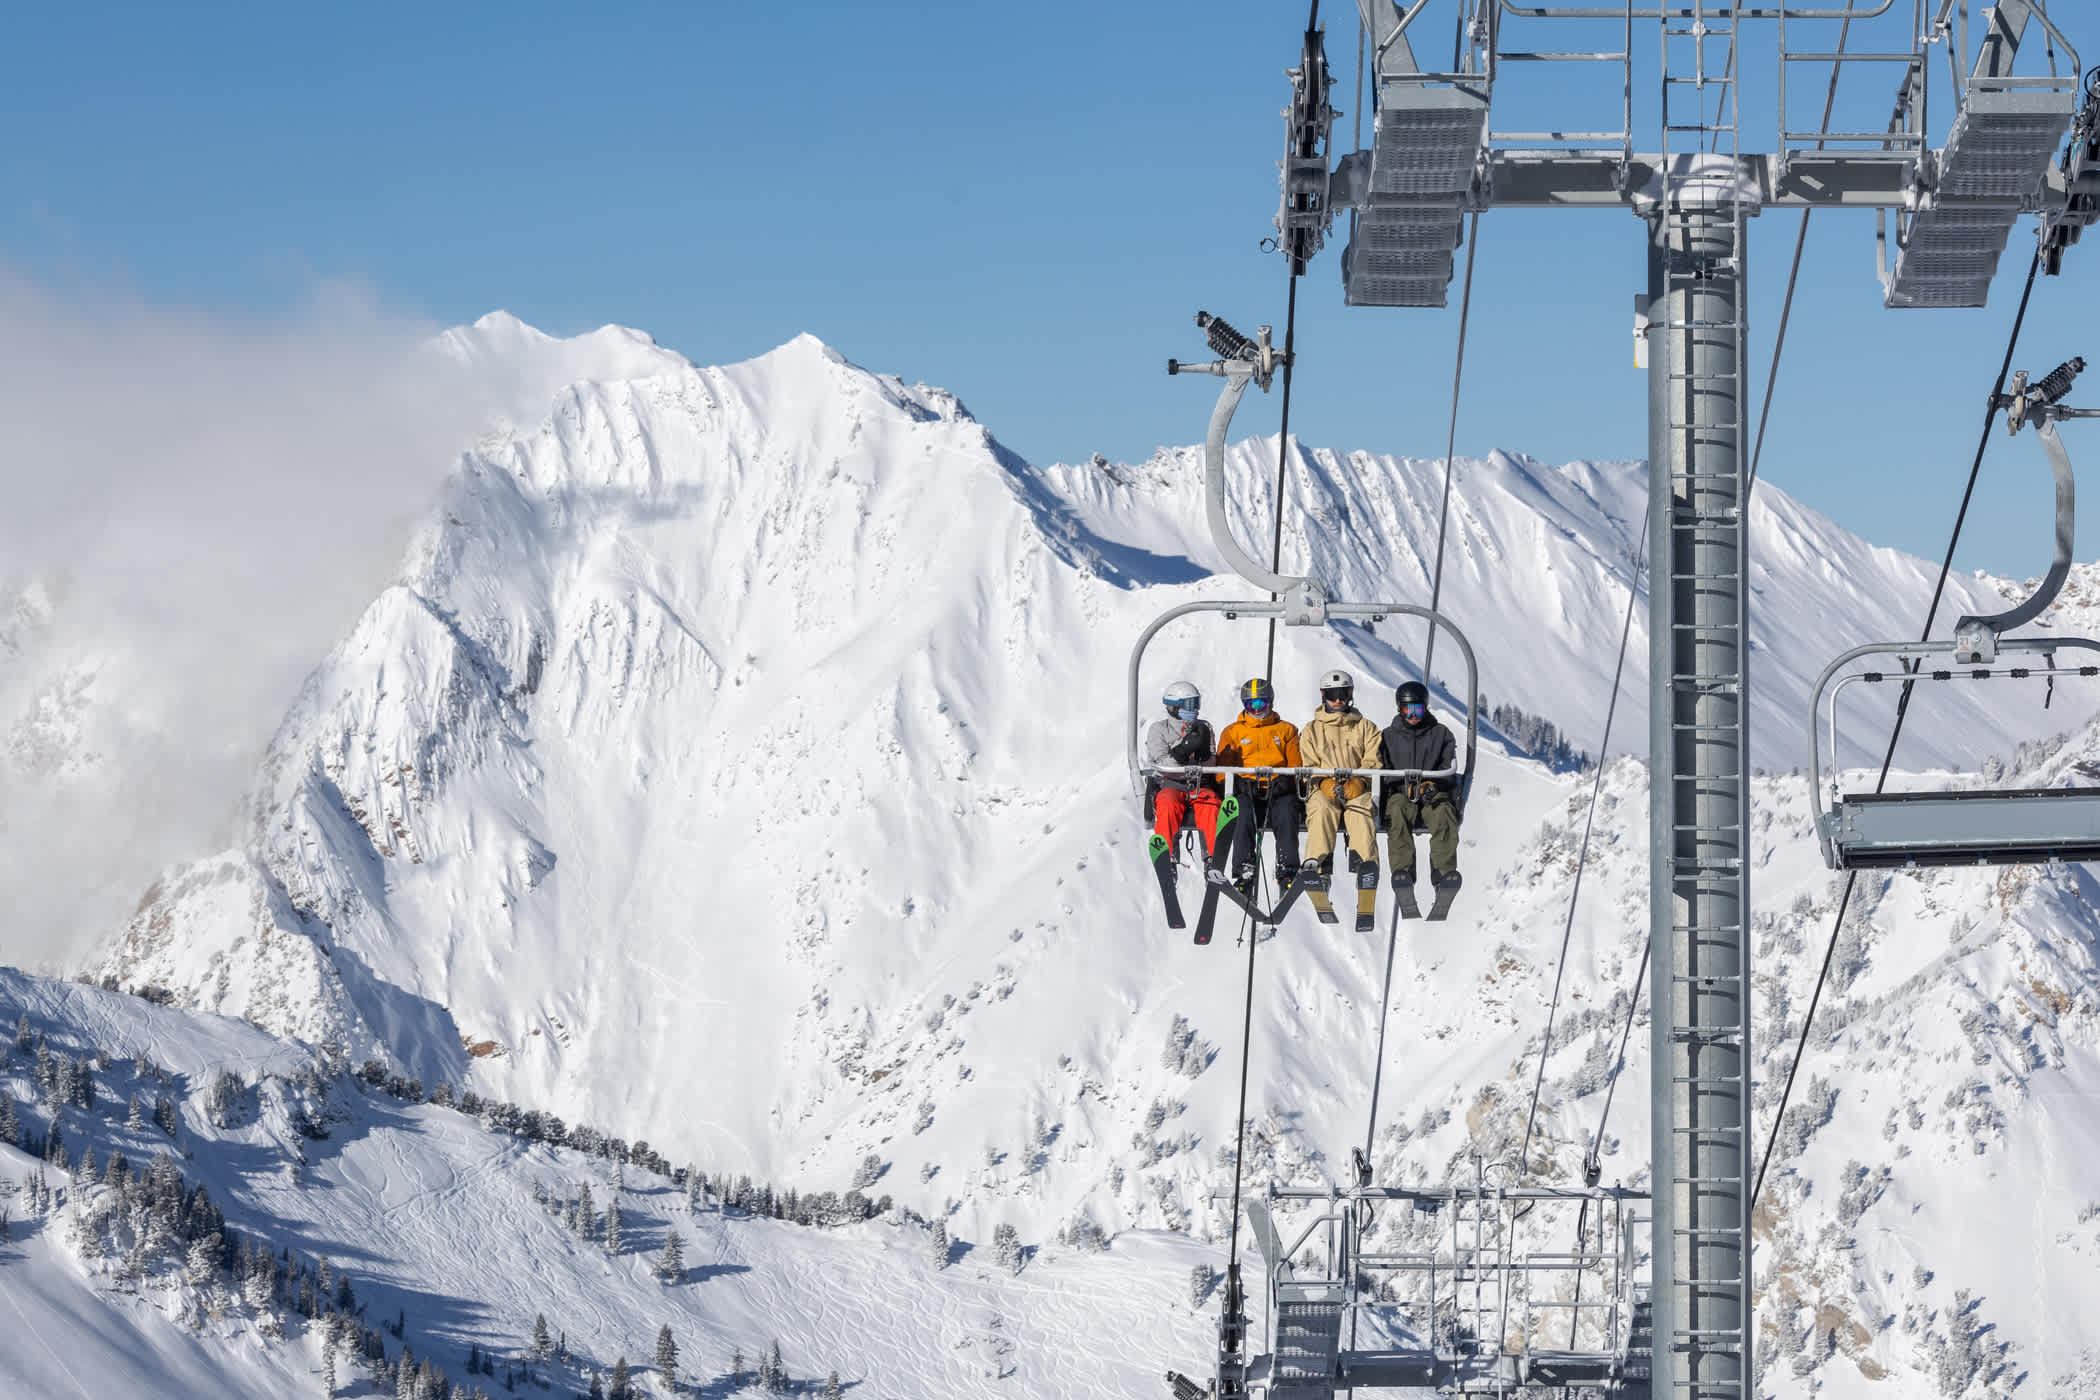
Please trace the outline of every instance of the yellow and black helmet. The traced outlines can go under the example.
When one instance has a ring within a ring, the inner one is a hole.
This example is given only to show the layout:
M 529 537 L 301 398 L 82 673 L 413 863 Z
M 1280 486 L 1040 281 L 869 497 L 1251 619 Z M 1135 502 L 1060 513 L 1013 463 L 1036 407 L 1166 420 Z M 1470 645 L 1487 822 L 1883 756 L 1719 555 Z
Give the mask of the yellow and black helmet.
M 1257 714 L 1268 712 L 1274 705 L 1273 688 L 1268 680 L 1258 677 L 1247 680 L 1240 689 L 1239 695 L 1243 710 Z

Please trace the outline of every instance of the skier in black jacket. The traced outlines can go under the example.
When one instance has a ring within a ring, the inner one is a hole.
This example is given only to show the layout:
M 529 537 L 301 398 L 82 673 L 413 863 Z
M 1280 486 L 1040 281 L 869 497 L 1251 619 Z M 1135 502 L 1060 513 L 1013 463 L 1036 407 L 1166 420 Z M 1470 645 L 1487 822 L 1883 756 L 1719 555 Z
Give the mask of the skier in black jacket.
M 1421 821 L 1429 833 L 1432 883 L 1439 887 L 1457 882 L 1456 862 L 1460 817 L 1454 798 L 1456 777 L 1389 780 L 1385 801 L 1393 886 L 1411 891 L 1415 881 L 1414 823 Z M 1417 681 L 1399 685 L 1395 697 L 1400 711 L 1394 723 L 1383 732 L 1382 765 L 1389 770 L 1456 771 L 1456 744 L 1452 732 L 1429 713 L 1427 688 Z

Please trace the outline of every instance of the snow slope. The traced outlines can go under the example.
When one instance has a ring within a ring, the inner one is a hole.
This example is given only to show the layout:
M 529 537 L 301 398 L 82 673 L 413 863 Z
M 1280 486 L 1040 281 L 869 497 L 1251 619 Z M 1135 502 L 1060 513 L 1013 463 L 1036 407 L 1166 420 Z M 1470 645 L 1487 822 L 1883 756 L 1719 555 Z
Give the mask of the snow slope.
M 1214 1234 L 1232 1111 L 1241 968 L 1228 943 L 1201 954 L 1158 929 L 1123 767 L 1122 669 L 1137 631 L 1172 604 L 1249 591 L 1212 575 L 1194 452 L 1038 470 L 1010 456 L 949 394 L 860 370 L 807 336 L 742 366 L 695 368 L 625 332 L 558 343 L 576 382 L 469 451 L 390 587 L 316 670 L 269 750 L 237 848 L 169 873 L 91 971 L 287 1035 L 594 1124 L 710 1168 L 837 1189 L 870 1152 L 889 1164 L 883 1188 L 973 1239 L 1010 1220 L 1035 1242 L 1073 1224 Z M 1775 1286 L 1863 1329 L 1816 1377 L 1933 1373 L 1959 1288 L 1971 1288 L 2035 1374 L 2076 1362 L 2071 1342 L 2013 1301 L 2041 1279 L 2065 1307 L 2098 1303 L 2076 1214 L 2100 1189 L 2073 1107 L 2094 1092 L 2095 923 L 2082 870 L 2059 875 L 1956 873 L 1874 884 L 1802 1080 L 1833 1086 L 1829 1119 L 1788 1134 L 1765 1247 Z M 1531 763 L 1488 736 L 1466 835 L 1467 898 L 1450 925 L 1402 939 L 1379 1156 L 1401 1175 L 1441 1181 L 1473 1150 L 1513 1151 L 1565 916 L 1585 780 Z M 1596 746 L 1640 524 L 1637 466 L 1549 467 L 1501 454 L 1460 466 L 1443 598 L 1480 655 L 1483 689 Z M 1253 1044 L 1258 1173 L 1318 1180 L 1363 1132 L 1383 943 L 1313 929 L 1290 925 L 1268 955 Z M 1827 658 L 1856 641 L 1913 635 L 1932 566 L 1880 550 L 1762 487 L 1754 511 L 1759 761 L 1779 774 L 1801 762 L 1807 688 Z M 1644 930 L 1645 774 L 1614 763 L 1578 921 L 1535 1155 L 1565 1176 L 1578 1164 Z M 1311 563 L 1346 598 L 1425 599 L 1442 475 L 1436 462 L 1310 452 L 1292 481 L 1285 560 Z M 1781 1079 L 1835 893 L 1816 859 L 1798 778 L 1759 786 L 1761 943 L 1770 1013 L 1761 1079 Z M 2092 713 L 2069 686 L 2051 711 L 1989 709 L 1973 687 L 1919 705 L 1904 752 L 1915 765 L 1977 764 Z M 1347 663 L 1373 716 L 1414 663 L 1406 627 L 1281 637 L 1276 668 L 1286 715 L 1304 715 L 1311 674 Z M 1155 643 L 1143 685 L 1192 674 L 1218 703 L 1260 656 L 1261 633 L 1180 626 Z M 1995 1230 L 1956 1224 L 1976 1199 L 2016 1179 L 2053 1241 L 2014 1278 L 1987 1265 Z M 1263 538 L 1273 445 L 1246 442 L 1229 461 L 1241 537 Z M 545 338 L 501 318 L 452 334 L 452 350 L 498 373 Z M 1617 1099 L 1607 1173 L 1645 1156 L 1639 1093 Z M 1837 1184 L 1851 1161 L 1892 1167 L 1891 1183 L 1862 1215 Z M 2009 585 L 1957 579 L 1946 613 L 1998 606 Z M 1788 1362 L 1815 1349 L 1774 1309 L 1771 1345 Z M 1161 1054 L 1180 1015 L 1216 1057 Z M 1619 713 L 1615 753 L 1644 733 L 1636 687 Z M 1904 1284 L 1913 1252 L 1936 1282 Z

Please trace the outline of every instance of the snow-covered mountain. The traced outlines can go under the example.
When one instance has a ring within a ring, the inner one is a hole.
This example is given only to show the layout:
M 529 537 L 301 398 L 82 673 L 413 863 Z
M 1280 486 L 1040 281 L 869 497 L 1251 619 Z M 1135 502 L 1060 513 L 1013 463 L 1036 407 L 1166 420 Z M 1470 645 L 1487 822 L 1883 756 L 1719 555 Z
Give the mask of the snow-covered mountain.
M 701 369 L 627 331 L 554 342 L 500 316 L 448 336 L 449 352 L 497 379 L 556 361 L 574 377 L 541 417 L 522 410 L 467 452 L 390 586 L 316 670 L 270 746 L 233 848 L 168 872 L 89 974 L 409 1076 L 556 1114 L 708 1169 L 840 1190 L 875 1156 L 885 1192 L 974 1241 L 1010 1223 L 1031 1243 L 1129 1230 L 1218 1233 L 1221 1156 L 1231 1145 L 1241 961 L 1160 930 L 1123 763 L 1123 672 L 1139 629 L 1173 604 L 1251 591 L 1213 574 L 1196 451 L 1037 470 L 1009 454 L 949 394 L 863 371 L 807 336 L 745 365 Z M 2100 1175 L 2090 1151 L 2100 932 L 2084 871 L 1877 877 L 1854 910 L 1760 1221 L 1775 1385 L 1804 1357 L 1808 1376 L 1846 1392 L 1879 1374 L 1984 1381 L 1990 1345 L 2044 1382 L 2078 1367 L 2076 1313 L 2095 1308 Z M 1444 1180 L 1470 1151 L 1515 1152 L 1558 951 L 1588 787 L 1487 734 L 1466 833 L 1467 896 L 1449 925 L 1403 938 L 1386 1062 L 1380 1164 L 1408 1179 Z M 1644 495 L 1637 464 L 1544 465 L 1500 454 L 1459 465 L 1442 599 L 1480 656 L 1482 690 L 1595 748 L 1607 703 Z M 1826 660 L 1854 642 L 1913 636 L 1935 566 L 1869 545 L 1765 487 L 1754 506 L 1758 790 L 1765 1111 L 1774 1105 L 1836 895 L 1815 854 L 1803 788 L 1808 688 Z M 1320 1180 L 1362 1135 L 1384 945 L 1301 921 L 1266 952 L 1252 1051 L 1256 1173 Z M 1626 759 L 1609 766 L 1533 1153 L 1548 1174 L 1573 1175 L 1593 1125 L 1645 928 L 1645 770 Z M 1439 462 L 1309 451 L 1291 475 L 1284 556 L 1352 599 L 1426 601 L 1442 482 Z M 2018 757 L 2043 782 L 2091 759 L 2093 699 L 2066 685 L 2050 711 L 1951 686 L 1914 709 L 1904 759 L 1971 770 L 2065 726 L 2077 736 Z M 1373 716 L 1415 663 L 1419 634 L 1388 624 L 1278 638 L 1283 713 L 1303 717 L 1319 670 L 1348 665 Z M 1262 657 L 1263 628 L 1184 623 L 1154 643 L 1141 692 L 1187 674 L 1220 711 Z M 1274 441 L 1238 445 L 1228 462 L 1242 538 L 1266 538 Z M 1606 1174 L 1638 1180 L 1646 1129 L 1639 1093 L 1613 1109 Z M 1637 610 L 1613 753 L 1641 745 L 1642 618 Z M 1999 606 L 2012 584 L 1957 579 L 1942 617 Z M 2085 629 L 2094 580 L 2086 569 L 2056 625 Z M 2001 1267 L 1993 1245 L 2010 1231 L 2034 1249 Z M 2024 1225 L 1978 1209 L 2002 1196 Z

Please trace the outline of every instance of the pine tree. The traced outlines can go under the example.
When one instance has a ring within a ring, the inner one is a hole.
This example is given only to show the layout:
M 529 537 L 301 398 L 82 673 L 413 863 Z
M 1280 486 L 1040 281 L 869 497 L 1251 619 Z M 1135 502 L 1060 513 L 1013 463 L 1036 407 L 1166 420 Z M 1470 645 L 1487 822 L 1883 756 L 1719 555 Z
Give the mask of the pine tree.
M 1192 1267 L 1190 1282 L 1190 1297 L 1191 1307 L 1199 1310 L 1203 1308 L 1214 1285 L 1215 1277 L 1211 1266 L 1204 1264 L 1198 1264 Z
M 97 1170 L 93 1146 L 91 1141 L 83 1150 L 78 1169 L 79 1178 L 85 1182 L 92 1182 L 98 1179 Z
M 728 1379 L 733 1388 L 738 1385 L 745 1369 L 745 1359 L 740 1347 L 733 1348 Z
M 765 1368 L 770 1379 L 765 1383 L 768 1394 L 784 1394 L 788 1388 L 788 1376 L 782 1360 L 779 1343 L 776 1338 L 770 1343 L 766 1357 Z
M 22 1139 L 22 1130 L 12 1094 L 0 1089 L 0 1141 L 12 1146 L 20 1146 Z
M 1002 1223 L 995 1228 L 993 1239 L 995 1258 L 999 1265 L 1017 1273 L 1021 1270 L 1024 1256 L 1017 1228 L 1009 1223 Z
M 951 1244 L 944 1219 L 937 1218 L 933 1221 L 929 1237 L 929 1254 L 931 1261 L 936 1269 L 945 1269 L 950 1262 Z
M 141 1101 L 137 1093 L 133 1092 L 129 1099 L 129 1109 L 126 1124 L 127 1128 L 134 1130 L 140 1130 L 144 1125 Z
M 822 1400 L 842 1400 L 843 1394 L 842 1387 L 837 1371 L 833 1370 L 828 1373 L 826 1383 L 822 1393 Z
M 678 1349 L 668 1324 L 664 1324 L 660 1328 L 655 1347 L 653 1362 L 656 1371 L 663 1379 L 666 1386 L 675 1388 L 677 1381 Z
M 631 1379 L 628 1364 L 623 1355 L 616 1359 L 608 1390 L 608 1400 L 632 1400 Z
M 682 1236 L 676 1229 L 667 1231 L 662 1251 L 654 1269 L 656 1276 L 662 1281 L 675 1284 L 683 1281 L 684 1276 Z
M 587 1400 L 605 1400 L 605 1392 L 599 1375 L 594 1368 L 591 1377 Z
M 604 1246 L 607 1254 L 617 1256 L 622 1252 L 624 1241 L 624 1234 L 621 1221 L 622 1213 L 616 1191 L 609 1203 L 605 1213 Z
M 552 1342 L 547 1322 L 543 1314 L 537 1314 L 532 1333 L 532 1359 L 544 1362 L 551 1354 Z
M 34 1042 L 33 1036 L 27 1015 L 25 1010 L 19 1015 L 15 1038 L 15 1045 L 18 1050 L 25 1052 L 30 1050 Z

